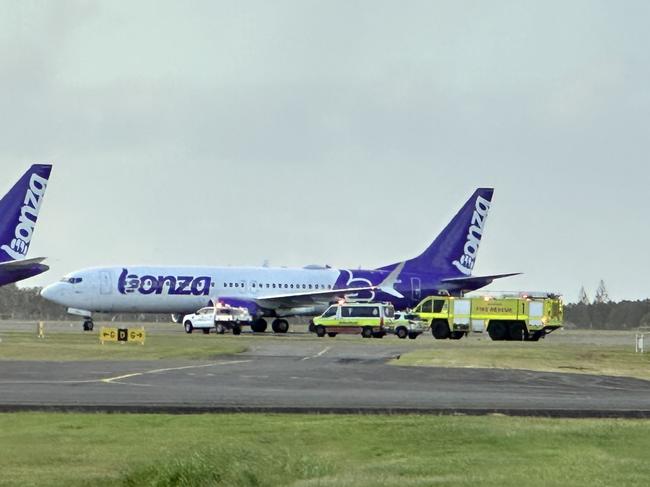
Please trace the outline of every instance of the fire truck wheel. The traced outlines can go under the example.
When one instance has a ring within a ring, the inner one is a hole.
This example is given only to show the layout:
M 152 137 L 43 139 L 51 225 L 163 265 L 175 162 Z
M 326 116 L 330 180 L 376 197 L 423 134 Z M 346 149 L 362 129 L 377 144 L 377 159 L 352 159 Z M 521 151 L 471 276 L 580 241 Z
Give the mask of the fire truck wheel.
M 523 326 L 519 323 L 513 323 L 509 325 L 509 334 L 510 340 L 515 341 L 522 341 L 524 337 L 524 331 Z
M 535 332 L 530 335 L 529 334 L 528 340 L 531 341 L 539 341 L 542 335 L 542 332 L 540 331 L 535 331 Z
M 454 331 L 456 332 L 451 332 L 450 337 L 453 340 L 458 340 L 464 337 L 465 333 L 461 331 Z
M 210 333 L 210 329 L 209 328 L 205 328 L 202 330 L 203 334 L 207 334 L 206 335 Z
M 337 335 L 337 333 L 335 332 L 329 332 L 326 334 L 330 337 L 336 337 Z
M 316 327 L 316 335 L 319 337 L 324 337 L 326 333 L 326 328 L 320 325 Z
M 363 338 L 372 338 L 373 334 L 372 328 L 368 327 L 364 327 L 362 330 L 361 334 Z
M 396 331 L 396 335 L 401 339 L 405 339 L 407 337 L 408 333 L 407 329 L 405 327 L 399 326 Z
M 240 335 L 242 330 L 240 325 L 238 324 L 237 324 L 233 326 L 232 331 L 233 335 Z
M 272 328 L 275 333 L 287 333 L 289 326 L 288 322 L 286 320 L 282 319 L 277 319 L 272 322 Z
M 186 321 L 184 324 L 184 328 L 186 333 L 191 334 L 193 331 L 193 326 L 191 322 L 190 321 Z
M 450 337 L 450 331 L 449 326 L 447 322 L 443 320 L 434 321 L 431 328 L 433 337 L 437 339 L 446 339 Z
M 497 341 L 504 340 L 506 337 L 508 332 L 507 328 L 505 324 L 499 321 L 494 321 L 490 323 L 488 332 L 490 337 L 493 341 Z

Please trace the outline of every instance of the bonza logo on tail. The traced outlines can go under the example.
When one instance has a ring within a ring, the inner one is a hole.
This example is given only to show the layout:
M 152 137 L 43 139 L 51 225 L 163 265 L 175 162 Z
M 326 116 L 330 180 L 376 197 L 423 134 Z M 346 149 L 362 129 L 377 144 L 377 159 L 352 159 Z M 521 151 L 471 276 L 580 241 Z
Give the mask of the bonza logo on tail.
M 48 180 L 35 173 L 31 175 L 29 186 L 25 194 L 24 203 L 20 211 L 19 222 L 15 228 L 14 234 L 15 238 L 8 244 L 3 244 L 0 248 L 14 260 L 20 260 L 25 258 L 32 238 L 36 222 L 46 188 Z
M 471 225 L 468 231 L 467 240 L 464 246 L 464 253 L 458 260 L 454 260 L 452 263 L 460 272 L 467 276 L 470 276 L 475 262 L 490 206 L 490 202 L 479 195 L 476 200 L 475 209 L 472 216 Z

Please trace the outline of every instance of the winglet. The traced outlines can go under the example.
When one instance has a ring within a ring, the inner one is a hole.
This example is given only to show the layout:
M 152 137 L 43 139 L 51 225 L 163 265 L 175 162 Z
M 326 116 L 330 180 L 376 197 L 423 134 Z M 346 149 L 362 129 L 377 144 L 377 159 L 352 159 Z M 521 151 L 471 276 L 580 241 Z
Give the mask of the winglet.
M 383 292 L 392 296 L 399 298 L 405 298 L 402 294 L 394 288 L 398 278 L 405 265 L 405 262 L 400 262 L 390 273 L 379 285 L 378 288 Z

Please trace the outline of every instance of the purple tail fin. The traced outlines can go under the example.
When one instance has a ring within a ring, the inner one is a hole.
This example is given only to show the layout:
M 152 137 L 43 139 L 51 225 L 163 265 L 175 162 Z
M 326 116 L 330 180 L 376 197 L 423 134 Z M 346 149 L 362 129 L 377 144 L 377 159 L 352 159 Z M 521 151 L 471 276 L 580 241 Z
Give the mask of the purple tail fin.
M 409 273 L 433 273 L 445 277 L 470 276 L 475 263 L 479 247 L 484 230 L 493 195 L 493 188 L 478 188 L 451 221 L 425 251 L 417 257 L 406 261 L 403 271 Z M 386 270 L 394 268 L 396 264 L 382 268 Z
M 0 262 L 4 262 L 24 259 L 30 246 L 39 212 L 50 175 L 52 166 L 48 164 L 36 164 L 31 166 L 21 178 L 0 201 Z

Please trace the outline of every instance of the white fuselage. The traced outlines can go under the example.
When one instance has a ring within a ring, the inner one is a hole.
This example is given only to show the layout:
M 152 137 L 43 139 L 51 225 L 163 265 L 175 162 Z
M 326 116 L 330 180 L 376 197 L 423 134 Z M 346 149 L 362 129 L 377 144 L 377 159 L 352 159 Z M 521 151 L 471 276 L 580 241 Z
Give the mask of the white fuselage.
M 46 287 L 41 293 L 45 298 L 71 308 L 96 312 L 183 313 L 190 313 L 220 298 L 231 298 L 247 300 L 304 292 L 332 289 L 341 274 L 340 270 L 328 268 L 213 267 L 199 267 L 136 266 L 132 267 L 106 267 L 85 269 L 65 276 L 62 280 Z M 324 310 L 330 301 L 324 297 L 320 302 L 317 298 L 312 306 L 275 309 L 278 315 L 312 314 Z

